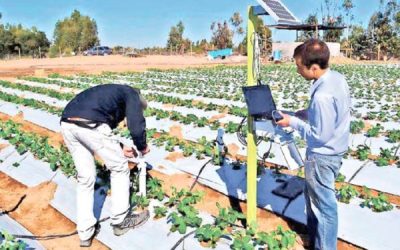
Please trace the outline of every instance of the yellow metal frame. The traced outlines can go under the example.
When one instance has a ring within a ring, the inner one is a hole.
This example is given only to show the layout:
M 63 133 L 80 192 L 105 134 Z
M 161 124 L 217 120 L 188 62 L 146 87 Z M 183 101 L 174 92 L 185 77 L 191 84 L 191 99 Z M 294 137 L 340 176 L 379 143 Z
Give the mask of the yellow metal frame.
M 247 214 L 247 225 L 249 225 L 256 222 L 257 204 L 257 149 L 255 140 L 254 125 L 254 121 L 252 117 L 248 115 L 247 148 Z M 251 86 L 256 84 L 256 80 L 254 75 L 253 62 L 254 56 L 253 51 L 253 47 L 254 34 L 258 18 L 254 14 L 254 10 L 252 6 L 248 6 L 248 11 L 247 41 L 247 85 Z

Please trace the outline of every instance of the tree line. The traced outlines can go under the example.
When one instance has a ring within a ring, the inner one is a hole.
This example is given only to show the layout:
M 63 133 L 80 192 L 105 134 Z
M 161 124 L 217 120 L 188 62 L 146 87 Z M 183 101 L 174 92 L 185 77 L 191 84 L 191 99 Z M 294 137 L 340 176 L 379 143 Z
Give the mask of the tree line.
M 39 31 L 36 27 L 28 28 L 24 27 L 20 24 L 16 25 L 1 23 L 1 13 L 0 16 L 0 57 L 5 58 L 15 56 L 31 56 L 35 58 L 40 58 L 46 56 L 52 57 L 62 55 L 72 55 L 77 54 L 89 48 L 99 44 L 99 41 L 96 21 L 88 16 L 81 15 L 79 11 L 74 10 L 71 15 L 71 16 L 57 22 L 54 31 L 53 42 L 51 43 L 43 31 Z
M 387 59 L 400 57 L 400 6 L 399 1 L 393 0 L 380 0 L 380 5 L 378 10 L 372 14 L 366 27 L 364 27 L 360 24 L 355 24 L 353 10 L 356 7 L 353 0 L 343 0 L 340 6 L 338 6 L 338 1 L 330 0 L 324 0 L 323 6 L 321 6 L 320 15 L 316 13 L 309 15 L 303 22 L 311 25 L 322 24 L 328 26 L 342 26 L 347 27 L 343 30 L 328 30 L 321 32 L 309 31 L 301 32 L 297 40 L 303 41 L 312 37 L 318 36 L 329 42 L 337 42 L 341 43 L 341 47 L 349 57 L 354 57 L 364 59 Z
M 380 0 L 380 7 L 369 19 L 369 24 L 365 28 L 360 24 L 354 24 L 354 16 L 353 11 L 355 7 L 353 0 L 323 0 L 320 10 L 316 13 L 311 14 L 302 22 L 313 25 L 322 24 L 326 26 L 346 26 L 346 29 L 319 31 L 302 31 L 297 37 L 297 41 L 301 42 L 312 37 L 318 37 L 328 42 L 340 42 L 342 47 L 350 56 L 369 59 L 377 59 L 399 57 L 400 53 L 400 5 L 398 0 Z M 2 24 L 0 12 L 0 57 L 21 56 L 44 57 L 42 56 L 76 55 L 92 47 L 100 44 L 96 21 L 88 16 L 83 15 L 75 9 L 71 15 L 56 22 L 52 41 L 50 42 L 43 31 L 39 31 L 36 27 L 27 28 L 20 25 Z M 190 53 L 199 54 L 210 50 L 228 48 L 232 48 L 239 53 L 246 54 L 246 32 L 243 26 L 243 17 L 236 11 L 228 20 L 217 20 L 210 24 L 211 38 L 193 41 L 184 36 L 185 26 L 182 21 L 171 27 L 165 46 L 141 48 L 138 53 L 161 54 L 179 54 Z M 270 54 L 272 47 L 271 31 L 259 17 L 256 29 L 260 37 L 260 47 L 264 55 Z M 134 49 L 116 46 L 112 49 L 117 53 L 126 52 Z M 235 35 L 238 43 L 233 43 Z

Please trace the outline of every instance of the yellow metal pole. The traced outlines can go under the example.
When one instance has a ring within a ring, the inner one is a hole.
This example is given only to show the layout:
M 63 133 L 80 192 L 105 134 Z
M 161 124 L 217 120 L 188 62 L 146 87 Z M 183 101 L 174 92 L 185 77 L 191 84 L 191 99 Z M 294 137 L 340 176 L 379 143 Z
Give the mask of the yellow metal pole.
M 249 116 L 248 117 L 247 147 L 247 224 L 249 225 L 256 222 L 257 200 L 257 159 L 255 138 L 253 129 L 254 125 L 253 117 Z M 253 13 L 253 7 L 249 5 L 248 10 L 248 16 L 247 39 L 247 82 L 248 86 L 256 85 L 256 80 L 254 75 L 253 62 L 254 56 L 253 52 L 253 48 L 254 34 L 257 21 L 257 17 Z

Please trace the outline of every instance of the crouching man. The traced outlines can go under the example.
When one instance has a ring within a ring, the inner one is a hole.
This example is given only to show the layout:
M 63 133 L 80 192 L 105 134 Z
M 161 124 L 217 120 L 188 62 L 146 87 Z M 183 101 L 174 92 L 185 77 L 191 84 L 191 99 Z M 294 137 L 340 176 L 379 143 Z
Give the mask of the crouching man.
M 128 158 L 135 157 L 136 152 L 132 148 L 124 146 L 122 149 L 119 142 L 112 134 L 112 130 L 125 118 L 135 146 L 144 155 L 150 151 L 146 142 L 146 123 L 142 112 L 146 107 L 146 103 L 138 91 L 128 85 L 108 84 L 93 87 L 82 92 L 69 102 L 63 112 L 61 120 L 61 130 L 66 144 L 73 158 L 77 173 L 77 228 L 81 247 L 89 247 L 98 232 L 99 227 L 93 212 L 94 200 L 94 188 L 96 177 L 96 169 L 94 159 L 94 154 L 100 157 L 111 172 L 112 206 L 111 224 L 115 235 L 119 236 L 125 233 L 130 229 L 142 224 L 149 218 L 149 212 L 145 211 L 137 214 L 130 211 L 129 195 L 130 183 L 130 171 L 128 167 Z
M 284 118 L 276 123 L 281 126 L 290 126 L 298 131 L 307 144 L 305 167 L 305 177 L 306 181 L 305 192 L 307 219 L 307 225 L 310 243 L 309 249 L 324 249 L 335 250 L 337 246 L 338 216 L 335 192 L 335 180 L 338 175 L 343 155 L 348 149 L 350 130 L 350 113 L 351 103 L 348 85 L 344 77 L 339 73 L 329 69 L 329 61 L 330 53 L 326 44 L 320 40 L 310 39 L 296 48 L 294 54 L 298 73 L 307 80 L 312 81 L 310 92 L 310 103 L 307 111 L 296 112 L 300 118 L 281 113 Z

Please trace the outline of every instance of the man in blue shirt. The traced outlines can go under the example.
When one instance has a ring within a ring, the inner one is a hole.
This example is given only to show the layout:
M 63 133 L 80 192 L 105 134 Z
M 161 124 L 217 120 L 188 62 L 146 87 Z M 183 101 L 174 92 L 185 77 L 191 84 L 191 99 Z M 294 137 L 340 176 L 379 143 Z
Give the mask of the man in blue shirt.
M 296 112 L 296 117 L 281 113 L 283 117 L 277 124 L 284 127 L 289 126 L 297 130 L 307 142 L 307 149 L 305 165 L 305 194 L 308 230 L 310 243 L 310 249 L 324 249 L 333 250 L 337 248 L 337 237 L 338 225 L 337 204 L 335 194 L 335 180 L 339 172 L 343 155 L 348 149 L 350 130 L 350 116 L 351 102 L 349 88 L 343 75 L 329 69 L 329 60 L 330 54 L 329 49 L 325 43 L 319 40 L 311 39 L 300 45 L 295 49 L 294 54 L 298 73 L 306 79 L 313 81 L 310 91 L 310 103 L 308 109 Z

